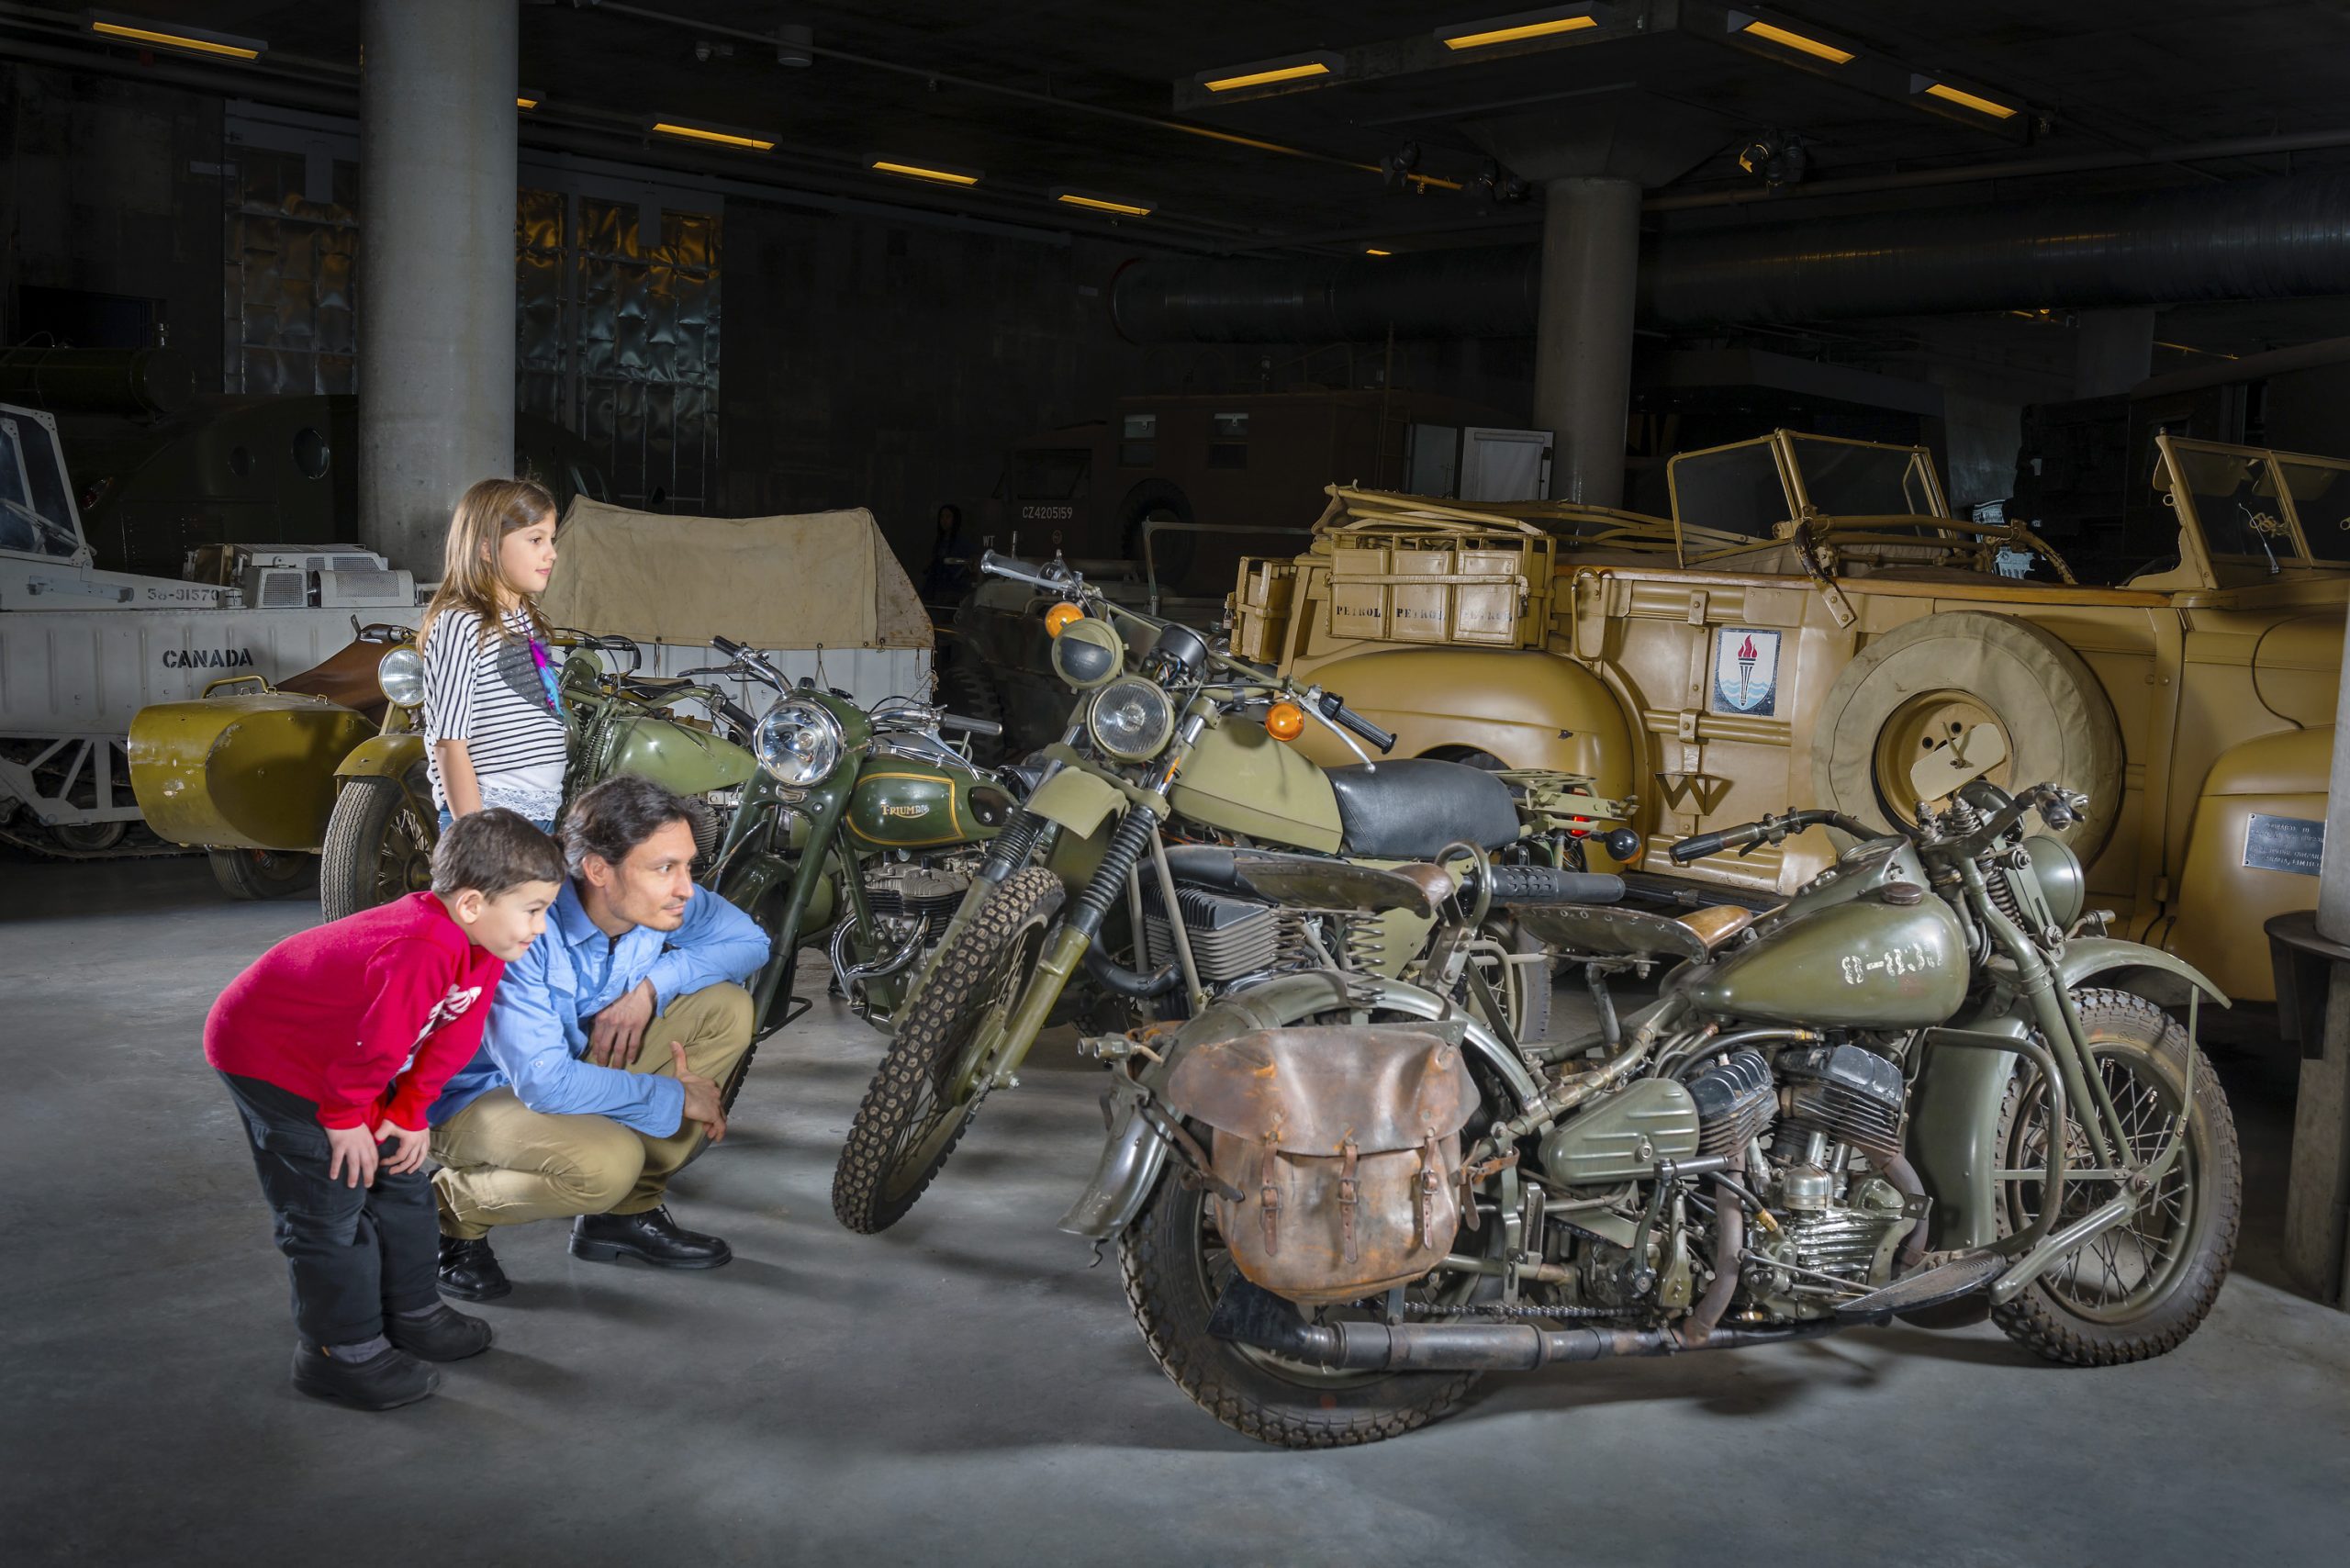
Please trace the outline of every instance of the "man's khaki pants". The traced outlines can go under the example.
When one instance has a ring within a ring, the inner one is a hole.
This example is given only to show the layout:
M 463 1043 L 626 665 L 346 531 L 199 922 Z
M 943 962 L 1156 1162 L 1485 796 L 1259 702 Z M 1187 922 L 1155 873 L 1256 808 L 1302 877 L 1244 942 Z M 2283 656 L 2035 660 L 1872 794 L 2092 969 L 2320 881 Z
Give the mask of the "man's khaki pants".
M 701 1147 L 706 1129 L 689 1119 L 666 1138 L 646 1136 L 600 1114 L 553 1114 L 528 1110 L 508 1086 L 482 1094 L 431 1133 L 431 1152 L 442 1167 L 432 1178 L 443 1235 L 477 1239 L 490 1227 L 585 1214 L 637 1214 L 660 1205 L 668 1180 Z M 674 1000 L 645 1029 L 637 1059 L 627 1070 L 677 1075 L 670 1042 L 683 1044 L 691 1071 L 723 1086 L 752 1041 L 753 1002 L 738 984 L 716 984 Z

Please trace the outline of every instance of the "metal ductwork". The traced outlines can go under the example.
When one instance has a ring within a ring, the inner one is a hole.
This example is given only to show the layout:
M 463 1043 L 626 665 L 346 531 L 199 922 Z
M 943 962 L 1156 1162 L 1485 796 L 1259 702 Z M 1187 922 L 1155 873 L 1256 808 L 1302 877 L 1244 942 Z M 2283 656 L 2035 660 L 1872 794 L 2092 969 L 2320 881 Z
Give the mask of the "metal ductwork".
M 2018 308 L 2095 308 L 2350 295 L 2350 177 L 2325 175 L 2084 198 L 2053 198 L 1654 236 L 1643 250 L 1639 299 L 1641 319 L 1661 326 L 1858 319 Z M 1328 261 L 1149 262 L 1129 265 L 1116 280 L 1111 305 L 1120 332 L 1136 342 L 1291 342 L 1404 337 L 1501 336 L 1531 333 L 1537 317 L 1539 250 L 1524 246 Z

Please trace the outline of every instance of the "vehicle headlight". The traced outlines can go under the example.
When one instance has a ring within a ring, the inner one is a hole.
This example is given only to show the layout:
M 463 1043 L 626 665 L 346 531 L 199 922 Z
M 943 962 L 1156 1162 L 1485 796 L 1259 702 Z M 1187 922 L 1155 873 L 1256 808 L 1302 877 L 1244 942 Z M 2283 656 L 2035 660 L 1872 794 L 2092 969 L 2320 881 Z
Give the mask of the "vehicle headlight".
M 1151 681 L 1131 677 L 1105 686 L 1092 700 L 1088 714 L 1088 729 L 1095 744 L 1107 755 L 1123 761 L 1143 761 L 1154 756 L 1165 746 L 1171 734 L 1175 717 L 1172 704 L 1166 693 Z
M 2026 837 L 2021 846 L 2029 859 L 2031 870 L 2057 925 L 2069 928 L 2082 914 L 2086 906 L 2085 879 L 2080 860 L 2071 848 L 2057 839 L 2044 835 Z
M 761 767 L 778 783 L 794 787 L 810 787 L 831 774 L 840 761 L 845 738 L 837 720 L 823 706 L 807 698 L 778 700 L 760 719 L 754 733 L 753 750 Z
M 376 672 L 379 687 L 389 702 L 403 707 L 419 707 L 425 700 L 425 665 L 421 655 L 413 647 L 399 647 L 385 655 L 379 662 Z

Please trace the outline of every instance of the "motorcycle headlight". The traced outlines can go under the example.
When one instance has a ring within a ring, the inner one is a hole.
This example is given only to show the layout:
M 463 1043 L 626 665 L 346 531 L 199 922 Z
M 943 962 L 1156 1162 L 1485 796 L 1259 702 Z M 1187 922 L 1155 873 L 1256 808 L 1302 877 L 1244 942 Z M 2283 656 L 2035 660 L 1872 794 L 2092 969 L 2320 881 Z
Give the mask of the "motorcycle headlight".
M 379 661 L 376 673 L 379 686 L 387 701 L 402 707 L 414 707 L 421 704 L 425 697 L 425 667 L 422 655 L 412 647 L 401 647 L 388 653 Z
M 1088 731 L 1098 748 L 1116 759 L 1132 762 L 1147 760 L 1162 749 L 1171 734 L 1175 717 L 1172 704 L 1166 693 L 1151 681 L 1131 677 L 1105 686 L 1093 699 L 1088 713 Z
M 831 774 L 840 761 L 845 738 L 838 722 L 823 706 L 809 699 L 794 697 L 777 701 L 762 717 L 755 729 L 753 748 L 760 767 L 781 785 L 802 788 L 811 786 Z
M 2065 845 L 2053 837 L 2037 835 L 2026 838 L 2021 846 L 2029 859 L 2031 871 L 2053 918 L 2061 927 L 2067 927 L 2079 919 L 2087 904 L 2085 879 L 2079 857 Z

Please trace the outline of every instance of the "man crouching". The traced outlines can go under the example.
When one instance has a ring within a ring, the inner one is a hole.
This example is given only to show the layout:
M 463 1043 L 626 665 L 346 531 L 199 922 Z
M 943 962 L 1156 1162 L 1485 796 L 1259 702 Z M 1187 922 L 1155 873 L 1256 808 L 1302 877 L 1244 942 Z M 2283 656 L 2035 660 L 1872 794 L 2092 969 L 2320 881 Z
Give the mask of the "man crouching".
M 725 1135 L 720 1092 L 752 1041 L 753 1002 L 740 982 L 767 962 L 769 941 L 741 911 L 691 880 L 695 839 L 683 802 L 655 782 L 623 775 L 588 790 L 565 812 L 559 826 L 569 876 L 547 918 L 547 934 L 505 971 L 478 1055 L 450 1081 L 430 1114 L 440 1228 L 439 1290 L 471 1302 L 499 1298 L 512 1289 L 486 1238 L 490 1227 L 575 1215 L 570 1253 L 596 1262 L 632 1257 L 656 1267 L 713 1269 L 732 1259 L 725 1241 L 678 1227 L 662 1204 L 668 1181 L 702 1145 Z

